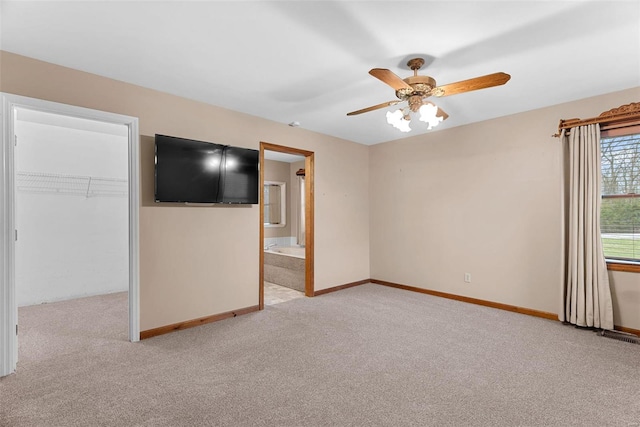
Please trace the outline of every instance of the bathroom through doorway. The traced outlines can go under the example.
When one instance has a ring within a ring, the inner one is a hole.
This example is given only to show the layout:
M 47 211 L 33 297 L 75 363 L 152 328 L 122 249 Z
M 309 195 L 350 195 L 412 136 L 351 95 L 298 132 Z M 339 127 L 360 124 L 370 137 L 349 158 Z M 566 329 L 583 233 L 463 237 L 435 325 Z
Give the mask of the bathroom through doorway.
M 313 180 L 314 152 L 262 142 L 260 146 L 260 185 L 263 191 L 260 201 L 260 263 L 259 306 L 261 310 L 266 305 L 270 305 L 304 296 L 314 296 L 313 277 L 313 208 Z

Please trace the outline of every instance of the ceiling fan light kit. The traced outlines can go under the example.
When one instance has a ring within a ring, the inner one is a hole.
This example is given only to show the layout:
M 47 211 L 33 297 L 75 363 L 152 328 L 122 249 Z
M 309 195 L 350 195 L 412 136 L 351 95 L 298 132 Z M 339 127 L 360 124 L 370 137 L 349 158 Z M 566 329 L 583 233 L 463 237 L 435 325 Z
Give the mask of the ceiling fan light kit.
M 413 71 L 415 75 L 402 79 L 388 69 L 373 68 L 369 73 L 394 89 L 398 101 L 390 101 L 348 113 L 348 117 L 383 108 L 407 101 L 407 106 L 393 112 L 387 112 L 386 117 L 388 123 L 402 132 L 412 131 L 409 125 L 411 118 L 411 112 L 420 114 L 419 120 L 428 123 L 428 131 L 448 117 L 446 113 L 434 104 L 425 99 L 431 96 L 441 97 L 502 85 L 509 81 L 510 75 L 500 72 L 437 87 L 435 79 L 429 76 L 421 76 L 416 73 L 425 63 L 424 58 L 413 58 L 407 62 L 407 66 Z
M 429 102 L 426 102 L 419 108 L 420 116 L 419 120 L 428 123 L 428 130 L 430 130 L 444 120 L 444 116 L 437 116 L 438 111 L 438 107 L 436 105 Z
M 402 132 L 409 132 L 412 130 L 409 126 L 410 120 L 410 116 L 399 109 L 393 112 L 389 111 L 386 114 L 387 123 L 391 125 L 396 128 Z

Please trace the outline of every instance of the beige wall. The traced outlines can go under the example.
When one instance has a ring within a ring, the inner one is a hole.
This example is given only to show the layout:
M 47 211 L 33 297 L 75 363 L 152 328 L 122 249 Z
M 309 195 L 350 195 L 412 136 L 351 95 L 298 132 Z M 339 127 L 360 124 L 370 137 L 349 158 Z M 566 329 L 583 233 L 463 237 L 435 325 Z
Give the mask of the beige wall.
M 560 118 L 593 117 L 601 112 L 640 99 L 639 88 L 369 147 L 109 79 L 3 52 L 0 56 L 0 91 L 139 117 L 141 138 L 141 329 L 148 329 L 258 304 L 259 207 L 192 207 L 153 203 L 153 136 L 155 132 L 257 149 L 260 141 L 315 151 L 315 288 L 319 290 L 372 277 L 384 280 L 550 312 L 557 312 L 561 277 L 560 140 L 551 137 Z M 640 330 L 640 287 L 638 274 L 611 272 L 616 324 Z M 463 283 L 464 272 L 472 273 L 471 284 Z
M 175 96 L 8 53 L 0 52 L 0 91 L 138 117 L 141 137 L 140 275 L 141 329 L 145 330 L 258 304 L 259 233 L 259 206 L 190 207 L 172 204 L 156 204 L 153 200 L 153 135 L 158 133 L 257 149 L 260 141 L 308 150 L 315 152 L 315 290 L 369 278 L 369 240 L 368 147 Z
M 609 274 L 613 303 L 614 315 L 614 324 L 640 330 L 640 274 L 633 272 L 626 272 L 610 271 Z
M 269 181 L 284 182 L 286 185 L 286 191 L 284 195 L 286 199 L 286 215 L 285 226 L 281 227 L 265 227 L 264 234 L 264 238 L 279 237 L 287 237 L 292 236 L 291 219 L 291 202 L 292 198 L 290 176 L 290 164 L 285 162 L 269 160 L 265 160 L 264 167 L 264 177 L 265 181 Z
M 602 112 L 640 99 L 640 88 L 628 90 L 483 122 L 376 145 L 370 148 L 370 227 L 371 244 L 370 261 L 372 278 L 553 313 L 558 313 L 561 277 L 561 140 L 552 137 L 560 119 L 597 116 Z M 640 280 L 637 274 L 612 272 L 617 325 L 640 329 Z M 472 283 L 464 283 L 464 273 L 472 273 Z

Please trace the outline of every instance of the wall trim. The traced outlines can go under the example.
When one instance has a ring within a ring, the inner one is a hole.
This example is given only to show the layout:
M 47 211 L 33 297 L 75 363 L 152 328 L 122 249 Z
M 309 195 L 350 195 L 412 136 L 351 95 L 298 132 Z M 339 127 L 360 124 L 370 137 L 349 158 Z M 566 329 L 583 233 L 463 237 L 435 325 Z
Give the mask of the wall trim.
M 632 272 L 636 273 L 640 273 L 640 264 L 636 263 L 627 263 L 617 262 L 612 260 L 607 262 L 607 269 L 610 271 Z
M 259 306 L 257 305 L 222 313 L 176 323 L 164 326 L 143 331 L 140 332 L 140 339 L 146 339 L 165 334 L 198 326 L 209 323 L 211 323 L 240 315 L 248 314 L 249 313 L 259 311 Z
M 371 279 L 371 283 L 373 283 L 396 288 L 445 298 L 473 304 L 485 306 L 489 307 L 533 316 L 558 321 L 558 316 L 557 314 L 500 303 L 463 296 L 432 290 L 405 285 L 379 280 L 375 279 Z
M 319 296 L 361 285 L 371 283 L 390 287 L 454 300 L 527 315 L 552 320 L 559 321 L 557 314 L 500 303 L 473 298 L 432 290 L 375 279 L 366 279 L 316 291 L 313 296 Z M 140 332 L 140 338 L 145 339 L 213 322 L 254 312 L 259 311 L 259 306 L 252 306 L 245 308 L 168 325 Z M 640 330 L 616 325 L 613 329 L 633 334 L 640 336 Z
M 371 280 L 367 279 L 366 279 L 358 281 L 349 283 L 341 285 L 320 290 L 314 292 L 313 296 L 318 296 L 337 291 L 357 286 L 364 284 L 371 283 Z
M 391 287 L 440 297 L 459 301 L 518 313 L 547 319 L 559 321 L 557 314 L 500 303 L 463 296 L 432 290 L 394 283 L 375 279 L 369 280 L 372 283 Z M 614 325 L 614 329 L 620 331 L 634 334 L 640 336 L 640 330 L 635 329 L 622 326 Z
M 633 334 L 638 336 L 639 338 L 640 336 L 640 329 L 635 329 L 622 326 L 614 325 L 614 330 Z

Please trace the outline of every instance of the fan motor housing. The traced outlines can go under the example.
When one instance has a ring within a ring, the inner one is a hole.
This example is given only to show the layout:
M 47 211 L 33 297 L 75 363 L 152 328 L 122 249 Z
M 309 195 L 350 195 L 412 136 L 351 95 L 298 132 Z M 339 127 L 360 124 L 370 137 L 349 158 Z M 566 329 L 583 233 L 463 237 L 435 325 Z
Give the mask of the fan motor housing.
M 400 100 L 405 100 L 412 96 L 418 95 L 419 96 L 430 96 L 432 89 L 436 87 L 436 80 L 428 76 L 410 76 L 402 80 L 412 87 L 412 89 L 402 88 L 396 91 L 396 95 Z

